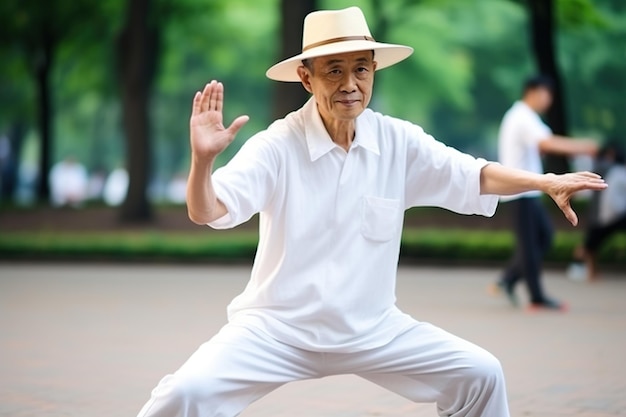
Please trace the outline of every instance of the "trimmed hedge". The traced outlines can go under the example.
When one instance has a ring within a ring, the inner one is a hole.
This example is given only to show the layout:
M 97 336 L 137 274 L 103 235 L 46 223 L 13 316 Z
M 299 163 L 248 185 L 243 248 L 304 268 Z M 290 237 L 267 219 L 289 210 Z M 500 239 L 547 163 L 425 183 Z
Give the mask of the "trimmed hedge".
M 446 262 L 474 262 L 507 261 L 510 257 L 514 248 L 514 235 L 508 231 L 467 230 L 419 230 L 409 229 L 404 232 L 402 241 L 401 254 L 401 259 L 428 259 Z M 583 235 L 579 232 L 557 232 L 551 251 L 547 254 L 546 261 L 558 263 L 566 263 L 571 261 L 574 249 L 582 240 Z M 611 264 L 626 264 L 626 234 L 620 234 L 613 237 L 602 249 L 598 255 L 600 262 Z
M 210 234 L 205 235 L 194 233 L 130 232 L 82 233 L 34 232 L 16 232 L 0 235 L 0 259 L 72 260 L 196 260 L 231 261 L 235 260 L 252 259 L 256 251 L 257 233 Z
M 13 232 L 0 234 L 0 259 L 9 260 L 112 260 L 119 261 L 156 260 L 179 261 L 250 261 L 255 253 L 258 236 L 256 232 L 244 231 L 233 231 L 222 233 L 170 233 L 154 231 L 150 232 L 99 232 L 63 233 L 42 231 L 38 232 Z M 449 263 L 506 261 L 510 257 L 514 242 L 512 234 L 508 231 L 412 229 L 405 229 L 401 249 L 401 259 L 405 261 L 416 260 L 430 260 Z M 582 235 L 578 232 L 558 232 L 554 245 L 546 260 L 560 263 L 569 262 L 574 248 L 581 241 Z M 626 265 L 626 234 L 621 234 L 612 238 L 599 254 L 601 262 L 616 265 Z

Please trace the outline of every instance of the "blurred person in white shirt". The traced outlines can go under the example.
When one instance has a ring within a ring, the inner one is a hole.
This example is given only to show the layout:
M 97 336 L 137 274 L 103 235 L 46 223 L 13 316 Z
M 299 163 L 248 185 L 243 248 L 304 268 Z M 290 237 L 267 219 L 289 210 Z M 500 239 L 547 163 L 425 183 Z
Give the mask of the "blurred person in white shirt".
M 103 199 L 105 203 L 110 206 L 120 206 L 124 201 L 127 194 L 129 183 L 129 178 L 127 170 L 121 167 L 118 167 L 109 174 L 105 182 L 103 192 Z
M 88 185 L 88 174 L 86 168 L 72 156 L 68 156 L 63 160 L 53 166 L 50 172 L 49 180 L 50 184 L 51 202 L 53 206 L 58 207 L 67 206 L 80 207 L 87 197 Z
M 546 76 L 537 76 L 527 80 L 524 85 L 521 100 L 515 102 L 505 114 L 501 123 L 498 140 L 499 161 L 503 166 L 543 174 L 542 155 L 547 153 L 567 156 L 586 155 L 595 155 L 598 145 L 592 140 L 577 140 L 557 135 L 539 117 L 551 107 L 553 98 L 553 82 Z M 541 273 L 543 258 L 552 246 L 553 228 L 549 214 L 541 201 L 543 193 L 539 189 L 513 195 L 502 197 L 501 201 L 508 203 L 513 215 L 513 223 L 516 240 L 515 250 L 513 256 L 496 287 L 503 291 L 515 307 L 518 303 L 514 288 L 523 277 L 527 285 L 531 309 L 566 310 L 565 304 L 547 296 L 542 288 Z
M 626 231 L 626 156 L 617 141 L 612 141 L 599 152 L 594 169 L 598 173 L 604 176 L 609 187 L 602 193 L 594 192 L 590 204 L 589 222 L 582 245 L 576 248 L 574 255 L 575 260 L 569 267 L 567 271 L 568 277 L 573 280 L 580 280 L 594 281 L 598 278 L 597 269 L 597 254 L 604 243 L 619 231 Z

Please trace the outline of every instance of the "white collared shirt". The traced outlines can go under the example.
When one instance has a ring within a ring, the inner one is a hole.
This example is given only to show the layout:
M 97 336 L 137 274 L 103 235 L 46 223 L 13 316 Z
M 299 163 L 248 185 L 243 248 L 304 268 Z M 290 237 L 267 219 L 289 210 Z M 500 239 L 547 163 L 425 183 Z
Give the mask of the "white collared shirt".
M 539 145 L 541 141 L 547 139 L 552 135 L 552 131 L 541 119 L 538 114 L 522 101 L 517 101 L 505 114 L 500 126 L 498 138 L 498 146 L 499 162 L 504 166 L 528 171 L 539 174 L 543 174 L 543 167 Z M 534 197 L 542 195 L 540 191 L 529 191 L 524 193 L 511 196 L 502 197 L 501 200 L 508 201 L 524 197 Z
M 247 220 L 260 211 L 260 238 L 250 280 L 244 291 L 231 302 L 228 309 L 230 322 L 254 323 L 273 337 L 287 344 L 309 350 L 349 352 L 383 346 L 415 321 L 395 307 L 395 283 L 404 209 L 415 206 L 437 206 L 467 214 L 493 215 L 497 204 L 497 196 L 480 196 L 480 171 L 487 162 L 459 152 L 436 141 L 416 125 L 366 110 L 356 120 L 356 134 L 349 152 L 336 145 L 326 131 L 313 98 L 303 108 L 276 122 L 247 141 L 232 160 L 213 174 L 213 182 L 217 197 L 227 206 L 228 214 L 210 224 L 213 228 L 231 228 Z

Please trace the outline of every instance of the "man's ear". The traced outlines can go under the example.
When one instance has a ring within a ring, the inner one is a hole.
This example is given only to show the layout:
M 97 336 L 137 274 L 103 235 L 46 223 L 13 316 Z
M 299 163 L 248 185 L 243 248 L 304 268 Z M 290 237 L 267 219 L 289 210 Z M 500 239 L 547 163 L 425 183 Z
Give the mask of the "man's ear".
M 376 71 L 377 65 L 377 61 L 374 61 L 372 62 L 373 66 L 373 71 Z
M 311 94 L 313 93 L 312 90 L 310 80 L 311 75 L 309 70 L 304 66 L 299 66 L 297 69 L 298 74 L 300 78 L 302 84 L 305 89 Z

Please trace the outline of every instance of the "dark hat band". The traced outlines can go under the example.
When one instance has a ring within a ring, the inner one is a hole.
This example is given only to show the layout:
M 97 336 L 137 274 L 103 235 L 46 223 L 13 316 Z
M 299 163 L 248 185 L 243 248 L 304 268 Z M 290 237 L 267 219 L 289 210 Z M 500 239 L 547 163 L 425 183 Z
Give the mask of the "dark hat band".
M 348 36 L 344 37 L 339 37 L 326 40 L 314 43 L 307 46 L 303 48 L 302 53 L 310 49 L 321 46 L 329 44 L 347 41 L 360 40 L 364 40 L 368 41 L 375 42 L 375 38 L 368 36 Z

